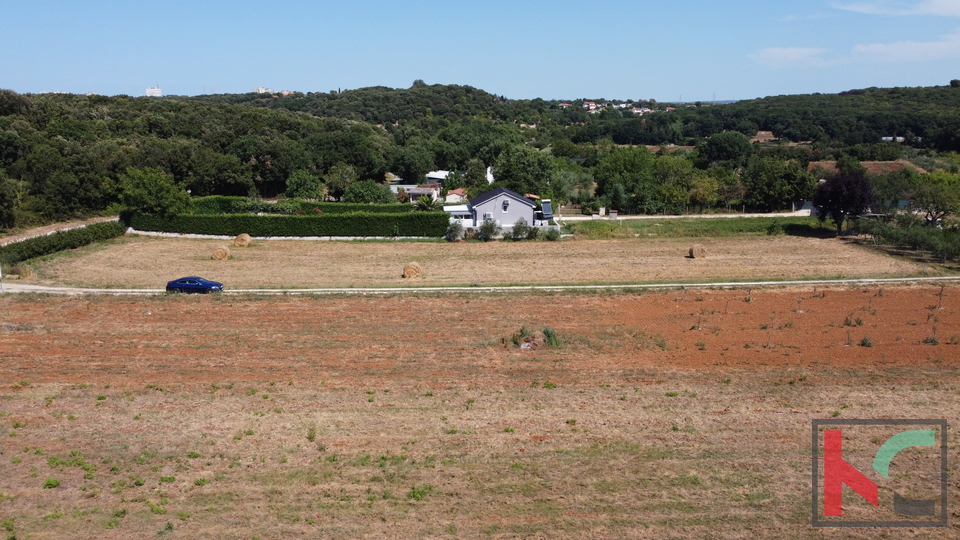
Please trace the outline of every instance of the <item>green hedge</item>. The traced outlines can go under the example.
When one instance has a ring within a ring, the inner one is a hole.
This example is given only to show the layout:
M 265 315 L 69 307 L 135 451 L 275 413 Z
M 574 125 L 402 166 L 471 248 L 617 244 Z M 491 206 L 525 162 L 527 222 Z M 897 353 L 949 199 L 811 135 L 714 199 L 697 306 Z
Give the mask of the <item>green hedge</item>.
M 102 241 L 118 237 L 124 234 L 126 230 L 126 226 L 116 221 L 110 221 L 88 225 L 83 227 L 32 238 L 0 247 L 0 263 L 12 264 L 65 250 L 78 248 L 95 242 Z
M 300 212 L 306 215 L 316 215 L 315 209 L 320 209 L 323 214 L 339 214 L 359 212 L 393 214 L 410 213 L 414 210 L 413 205 L 404 203 L 375 205 L 371 204 L 337 203 L 304 201 L 299 199 L 288 199 L 273 203 L 252 200 L 246 197 L 228 196 L 209 196 L 192 199 L 189 213 L 195 215 L 208 215 L 254 213 L 290 215 Z
M 444 212 L 415 212 L 387 214 L 378 214 L 363 212 L 356 212 L 347 214 L 302 215 L 266 215 L 260 216 L 248 214 L 184 215 L 165 217 L 154 215 L 136 215 L 131 218 L 131 225 L 135 230 L 196 234 L 234 236 L 244 233 L 260 237 L 284 236 L 392 237 L 397 236 L 414 236 L 443 237 L 449 224 L 449 215 Z

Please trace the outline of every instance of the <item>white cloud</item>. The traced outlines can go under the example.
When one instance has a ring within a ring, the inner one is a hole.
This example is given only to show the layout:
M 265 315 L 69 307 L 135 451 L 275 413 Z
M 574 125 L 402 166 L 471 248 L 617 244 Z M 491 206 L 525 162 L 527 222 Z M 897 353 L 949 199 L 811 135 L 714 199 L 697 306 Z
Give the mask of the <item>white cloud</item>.
M 833 3 L 835 8 L 859 13 L 902 16 L 907 15 L 917 15 L 960 16 L 960 1 L 956 0 L 871 0 L 848 3 Z
M 856 45 L 853 49 L 853 55 L 860 57 L 874 58 L 887 61 L 909 61 L 914 62 L 954 58 L 960 58 L 960 30 L 953 34 L 946 36 L 943 40 L 926 42 L 900 41 L 894 43 L 884 44 L 879 43 Z
M 784 48 L 775 47 L 763 49 L 747 56 L 759 63 L 772 67 L 804 66 L 819 65 L 825 61 L 819 56 L 826 52 L 827 49 L 794 47 Z

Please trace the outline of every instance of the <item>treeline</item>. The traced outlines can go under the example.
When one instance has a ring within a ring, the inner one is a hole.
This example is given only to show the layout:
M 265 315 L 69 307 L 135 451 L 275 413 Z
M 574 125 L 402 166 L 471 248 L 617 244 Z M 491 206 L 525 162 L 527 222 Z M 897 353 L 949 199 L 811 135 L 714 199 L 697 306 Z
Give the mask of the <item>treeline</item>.
M 952 151 L 960 148 L 960 85 L 917 89 L 871 89 L 835 95 L 783 96 L 723 105 L 702 104 L 667 106 L 653 101 L 596 102 L 653 109 L 642 117 L 612 105 L 589 115 L 580 101 L 509 100 L 468 86 L 417 84 L 408 89 L 370 88 L 337 92 L 274 96 L 267 94 L 150 98 L 67 95 L 23 95 L 0 89 L 0 227 L 24 226 L 92 214 L 114 213 L 144 202 L 144 186 L 163 185 L 164 194 L 153 203 L 177 205 L 188 196 L 228 195 L 255 199 L 279 196 L 361 203 L 397 202 L 383 185 L 388 172 L 415 184 L 434 168 L 455 171 L 444 188 L 465 187 L 472 196 L 488 189 L 486 171 L 492 166 L 497 184 L 513 190 L 580 204 L 587 212 L 600 205 L 626 212 L 663 213 L 721 208 L 776 210 L 810 197 L 817 178 L 807 172 L 810 161 L 845 158 L 864 160 L 909 158 L 929 170 L 943 169 L 955 175 L 959 165 Z M 788 140 L 812 140 L 812 145 L 751 144 L 748 138 L 762 128 Z M 880 142 L 886 136 L 904 137 L 904 144 Z M 645 144 L 665 147 L 658 152 L 646 151 Z M 669 148 L 672 143 L 693 149 Z
M 653 100 L 610 101 L 597 98 L 596 103 L 620 104 L 626 103 L 660 112 L 672 109 L 668 115 L 635 115 L 627 109 L 608 107 L 595 114 L 588 114 L 581 99 L 567 101 L 509 100 L 468 86 L 416 84 L 407 90 L 375 87 L 325 93 L 255 94 L 199 96 L 191 99 L 207 102 L 242 104 L 259 107 L 307 112 L 317 116 L 358 120 L 385 125 L 416 122 L 420 128 L 433 132 L 465 118 L 536 124 L 540 138 L 550 141 L 565 139 L 574 143 L 595 143 L 607 137 L 616 144 L 680 144 L 695 145 L 697 140 L 725 131 L 738 131 L 752 137 L 758 130 L 771 131 L 776 137 L 795 142 L 806 141 L 833 146 L 848 146 L 879 143 L 882 137 L 903 137 L 908 145 L 945 151 L 960 151 L 960 85 L 954 81 L 948 86 L 909 88 L 873 88 L 826 94 L 776 96 L 718 105 L 708 103 L 680 104 L 657 103 Z

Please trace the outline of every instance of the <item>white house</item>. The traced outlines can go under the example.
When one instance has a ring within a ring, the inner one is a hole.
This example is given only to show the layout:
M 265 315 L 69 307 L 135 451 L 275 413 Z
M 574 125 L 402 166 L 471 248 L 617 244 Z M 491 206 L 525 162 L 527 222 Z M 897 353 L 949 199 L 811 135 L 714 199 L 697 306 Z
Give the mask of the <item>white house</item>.
M 430 187 L 414 187 L 405 190 L 411 203 L 416 203 L 421 197 L 428 196 L 432 197 L 435 201 L 439 200 L 440 194 L 439 189 Z
M 511 227 L 522 217 L 528 225 L 533 225 L 536 217 L 536 204 L 521 195 L 502 187 L 498 188 L 471 199 L 469 204 L 473 220 L 473 226 L 479 226 L 486 219 L 492 220 L 502 227 Z
M 451 204 L 457 204 L 466 202 L 468 200 L 466 190 L 462 188 L 451 190 L 447 194 L 444 202 Z
M 452 172 L 443 170 L 439 170 L 435 171 L 431 171 L 426 174 L 426 183 L 436 182 L 442 186 L 447 177 Z

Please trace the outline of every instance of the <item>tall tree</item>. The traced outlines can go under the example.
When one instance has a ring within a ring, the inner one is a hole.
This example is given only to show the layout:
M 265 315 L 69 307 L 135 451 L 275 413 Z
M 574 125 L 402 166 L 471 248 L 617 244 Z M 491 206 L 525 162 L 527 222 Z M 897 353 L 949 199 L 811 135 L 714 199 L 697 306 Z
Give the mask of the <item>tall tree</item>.
M 337 163 L 331 167 L 323 177 L 324 182 L 328 194 L 338 200 L 342 198 L 349 186 L 357 180 L 357 174 L 355 169 L 350 165 L 342 163 Z
M 180 213 L 186 210 L 189 204 L 189 196 L 183 188 L 175 184 L 171 175 L 165 174 L 162 170 L 154 168 L 141 169 L 129 168 L 120 177 L 120 202 L 128 210 L 150 214 L 169 215 Z
M 733 168 L 744 166 L 754 150 L 749 139 L 746 135 L 737 131 L 727 131 L 712 136 L 698 147 L 701 156 L 709 163 L 723 163 Z
M 506 188 L 521 194 L 533 193 L 548 197 L 551 193 L 550 182 L 554 168 L 553 159 L 549 154 L 541 152 L 534 148 L 525 145 L 511 147 L 502 153 L 497 159 L 493 168 L 494 177 L 497 182 L 503 184 Z
M 350 203 L 384 204 L 396 202 L 396 198 L 387 186 L 379 184 L 372 180 L 364 180 L 350 184 L 347 188 L 342 198 L 343 202 Z
M 845 168 L 824 180 L 817 186 L 812 205 L 816 208 L 821 223 L 829 216 L 835 223 L 838 235 L 842 234 L 842 227 L 844 222 L 849 216 L 858 215 L 865 212 L 875 201 L 872 186 L 864 170 L 855 168 Z

